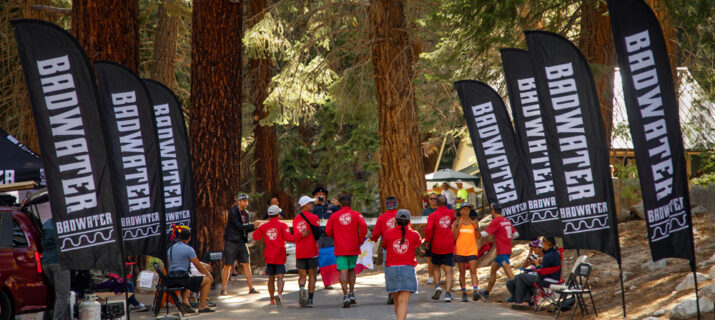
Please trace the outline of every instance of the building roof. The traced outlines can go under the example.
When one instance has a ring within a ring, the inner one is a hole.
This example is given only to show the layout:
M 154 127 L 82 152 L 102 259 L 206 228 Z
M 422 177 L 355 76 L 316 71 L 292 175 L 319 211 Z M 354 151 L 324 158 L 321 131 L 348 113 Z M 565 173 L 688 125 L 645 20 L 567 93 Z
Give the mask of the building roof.
M 687 68 L 682 67 L 677 68 L 679 84 L 679 116 L 683 138 L 683 142 L 685 150 L 710 150 L 715 148 L 715 102 L 706 100 L 707 96 L 702 88 L 695 80 Z M 633 148 L 624 100 L 620 72 L 616 67 L 614 82 L 613 129 L 611 139 L 611 148 L 619 150 L 632 150 Z

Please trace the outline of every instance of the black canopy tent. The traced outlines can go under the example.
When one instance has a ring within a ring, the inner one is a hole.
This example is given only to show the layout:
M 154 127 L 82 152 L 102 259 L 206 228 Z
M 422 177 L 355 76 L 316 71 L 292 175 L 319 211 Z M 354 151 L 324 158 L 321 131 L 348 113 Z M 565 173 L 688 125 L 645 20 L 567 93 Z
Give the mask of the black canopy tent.
M 25 181 L 35 181 L 43 185 L 45 184 L 45 179 L 43 167 L 43 163 L 40 156 L 33 152 L 15 138 L 2 129 L 0 129 L 0 184 L 6 184 Z

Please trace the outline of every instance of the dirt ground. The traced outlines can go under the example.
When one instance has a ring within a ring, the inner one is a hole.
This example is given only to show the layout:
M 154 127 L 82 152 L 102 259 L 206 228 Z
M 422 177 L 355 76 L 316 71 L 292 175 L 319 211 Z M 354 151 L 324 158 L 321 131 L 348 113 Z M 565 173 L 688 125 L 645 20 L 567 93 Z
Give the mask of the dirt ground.
M 619 223 L 619 228 L 622 262 L 622 269 L 625 275 L 624 285 L 627 315 L 627 319 L 644 319 L 663 309 L 667 312 L 659 317 L 667 320 L 670 311 L 676 304 L 685 298 L 694 295 L 694 290 L 690 289 L 674 292 L 675 288 L 690 271 L 688 261 L 683 259 L 667 259 L 667 266 L 653 272 L 643 272 L 642 265 L 651 260 L 650 251 L 647 239 L 645 221 L 640 219 Z M 588 255 L 587 261 L 591 263 L 593 268 L 590 282 L 593 290 L 593 295 L 598 313 L 598 318 L 591 314 L 582 317 L 577 311 L 575 319 L 613 319 L 622 318 L 622 304 L 618 265 L 613 258 L 600 252 L 581 250 L 581 255 Z M 696 261 L 700 264 L 712 258 L 715 251 L 715 213 L 693 215 L 696 256 Z M 489 302 L 501 304 L 508 307 L 507 299 L 509 294 L 505 286 L 506 277 L 500 269 L 495 287 L 490 294 Z M 516 266 L 524 261 L 528 253 L 528 246 L 526 242 L 520 241 L 515 244 L 512 256 L 512 265 Z M 566 279 L 577 256 L 576 250 L 566 250 L 564 254 L 564 268 L 563 279 Z M 428 279 L 426 258 L 419 258 L 418 276 L 422 284 Z M 489 267 L 478 269 L 479 285 L 480 289 L 486 288 Z M 697 272 L 709 275 L 714 259 L 704 265 L 698 266 Z M 701 298 L 713 280 L 698 283 Z M 714 319 L 713 313 L 703 314 L 701 319 Z M 459 289 L 457 280 L 458 272 L 455 271 L 455 290 Z M 467 276 L 467 287 L 472 285 Z M 542 310 L 541 314 L 549 314 Z

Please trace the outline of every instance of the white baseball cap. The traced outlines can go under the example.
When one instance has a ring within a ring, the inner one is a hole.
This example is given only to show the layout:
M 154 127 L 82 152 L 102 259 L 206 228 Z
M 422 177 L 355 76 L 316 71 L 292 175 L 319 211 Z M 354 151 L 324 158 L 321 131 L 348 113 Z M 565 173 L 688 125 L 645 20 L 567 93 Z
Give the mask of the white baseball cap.
M 299 200 L 299 206 L 302 207 L 306 205 L 307 204 L 315 202 L 315 199 L 307 196 L 302 196 Z
M 267 212 L 269 216 L 273 216 L 278 215 L 281 211 L 281 210 L 278 206 L 274 205 L 272 205 L 268 208 Z

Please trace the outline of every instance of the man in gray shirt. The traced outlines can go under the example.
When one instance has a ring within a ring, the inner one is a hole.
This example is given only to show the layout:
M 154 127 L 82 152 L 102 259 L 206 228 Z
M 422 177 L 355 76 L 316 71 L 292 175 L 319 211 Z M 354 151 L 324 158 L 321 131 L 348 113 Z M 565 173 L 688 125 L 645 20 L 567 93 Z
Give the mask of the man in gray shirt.
M 213 281 L 213 278 L 210 273 L 198 259 L 193 248 L 188 245 L 191 235 L 190 229 L 186 228 L 181 230 L 179 236 L 180 242 L 177 242 L 168 249 L 167 254 L 169 264 L 167 278 L 168 285 L 171 286 L 177 285 L 182 286 L 191 291 L 200 293 L 199 313 L 214 312 L 214 310 L 208 307 L 207 302 L 210 286 Z M 192 263 L 204 276 L 189 276 L 189 270 Z M 188 307 L 188 292 L 184 291 L 182 294 L 183 303 Z

